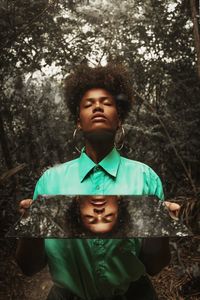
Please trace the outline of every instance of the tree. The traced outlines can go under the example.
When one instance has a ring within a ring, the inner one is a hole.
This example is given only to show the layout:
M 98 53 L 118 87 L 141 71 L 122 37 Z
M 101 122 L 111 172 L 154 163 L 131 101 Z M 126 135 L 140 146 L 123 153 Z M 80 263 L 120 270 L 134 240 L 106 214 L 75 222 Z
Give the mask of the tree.
M 10 3 L 1 9 L 2 21 L 2 28 L 1 35 L 4 39 L 2 46 L 2 66 L 1 77 L 2 89 L 0 93 L 1 101 L 1 114 L 3 121 L 3 128 L 12 161 L 21 163 L 31 161 L 33 166 L 40 160 L 41 151 L 44 157 L 42 165 L 50 164 L 50 152 L 55 162 L 63 160 L 65 156 L 62 147 L 66 138 L 64 121 L 60 121 L 67 116 L 61 91 L 62 79 L 78 64 L 87 62 L 91 65 L 104 64 L 108 61 L 121 62 L 126 65 L 131 71 L 135 93 L 135 104 L 127 126 L 127 135 L 131 137 L 126 149 L 131 157 L 145 162 L 153 166 L 165 179 L 167 193 L 173 194 L 183 186 L 182 182 L 199 184 L 197 178 L 199 168 L 197 150 L 199 149 L 198 120 L 199 107 L 197 96 L 199 91 L 195 73 L 195 50 L 193 46 L 193 40 L 191 16 L 189 6 L 177 0 L 154 1 L 150 0 L 143 2 L 139 0 L 131 1 L 95 1 L 91 3 L 84 1 L 71 2 L 61 1 L 47 1 L 41 0 L 37 3 Z M 60 138 L 52 136 L 58 125 L 60 129 Z M 59 103 L 55 104 L 56 90 L 60 96 Z M 49 75 L 44 74 L 49 71 Z

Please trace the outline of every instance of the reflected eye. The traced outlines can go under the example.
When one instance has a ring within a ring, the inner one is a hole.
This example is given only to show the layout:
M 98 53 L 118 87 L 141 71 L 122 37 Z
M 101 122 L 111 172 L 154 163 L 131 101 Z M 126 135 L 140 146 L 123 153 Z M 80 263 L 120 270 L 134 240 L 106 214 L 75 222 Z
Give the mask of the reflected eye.
M 114 217 L 113 213 L 106 215 L 105 218 L 106 221 L 112 221 L 113 219 L 113 215 Z
M 90 223 L 94 222 L 95 218 L 94 217 L 89 215 L 85 215 L 85 219 Z

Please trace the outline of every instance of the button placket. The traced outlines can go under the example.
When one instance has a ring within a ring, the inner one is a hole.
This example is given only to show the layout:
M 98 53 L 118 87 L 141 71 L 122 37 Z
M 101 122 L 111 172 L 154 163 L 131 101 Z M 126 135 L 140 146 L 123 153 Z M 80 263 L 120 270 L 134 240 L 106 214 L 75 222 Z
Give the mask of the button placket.
M 101 189 L 101 178 L 102 176 L 100 166 L 98 166 L 98 165 L 93 168 L 92 182 L 96 191 L 100 191 Z
M 105 277 L 105 273 L 106 265 L 104 260 L 105 258 L 105 254 L 106 248 L 105 250 L 104 240 L 100 239 L 94 239 L 92 245 L 93 243 L 93 254 L 95 258 L 95 268 L 94 268 L 97 280 L 103 280 Z
M 94 239 L 93 241 L 93 245 L 95 253 L 97 256 L 101 256 L 104 255 L 105 251 L 105 245 L 104 240 L 100 239 Z
M 95 269 L 97 277 L 98 277 L 98 279 L 102 280 L 106 278 L 105 272 L 106 268 L 106 267 L 104 262 L 99 262 Z

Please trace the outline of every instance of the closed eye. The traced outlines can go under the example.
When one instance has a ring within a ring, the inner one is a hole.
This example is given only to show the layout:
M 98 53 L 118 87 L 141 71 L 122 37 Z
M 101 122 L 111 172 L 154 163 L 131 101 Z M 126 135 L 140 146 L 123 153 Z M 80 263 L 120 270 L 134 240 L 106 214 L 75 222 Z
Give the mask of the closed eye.
M 102 100 L 104 105 L 109 105 L 107 106 L 113 105 L 113 102 L 111 98 L 109 98 L 106 97 L 101 99 Z
M 102 103 L 104 103 L 104 105 L 108 106 L 112 106 L 112 102 L 108 100 L 106 100 Z
M 92 102 L 90 101 L 88 101 L 84 104 L 84 108 L 90 107 L 92 104 Z
M 84 218 L 89 222 L 87 223 L 91 224 L 95 222 L 95 217 L 89 215 L 85 215 Z
M 112 222 L 114 215 L 113 213 L 106 215 L 104 218 L 105 221 L 108 222 Z

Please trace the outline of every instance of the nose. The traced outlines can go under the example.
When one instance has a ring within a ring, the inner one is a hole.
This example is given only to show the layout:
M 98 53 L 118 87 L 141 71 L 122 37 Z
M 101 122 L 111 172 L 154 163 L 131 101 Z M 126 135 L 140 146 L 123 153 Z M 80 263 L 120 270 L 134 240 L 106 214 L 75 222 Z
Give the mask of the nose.
M 94 104 L 93 108 L 93 112 L 99 111 L 103 111 L 103 106 L 101 102 L 100 101 L 96 101 Z
M 93 211 L 95 211 L 93 212 L 99 215 L 100 214 L 104 213 L 105 212 L 105 208 L 97 208 L 99 209 L 95 208 L 94 209 Z

